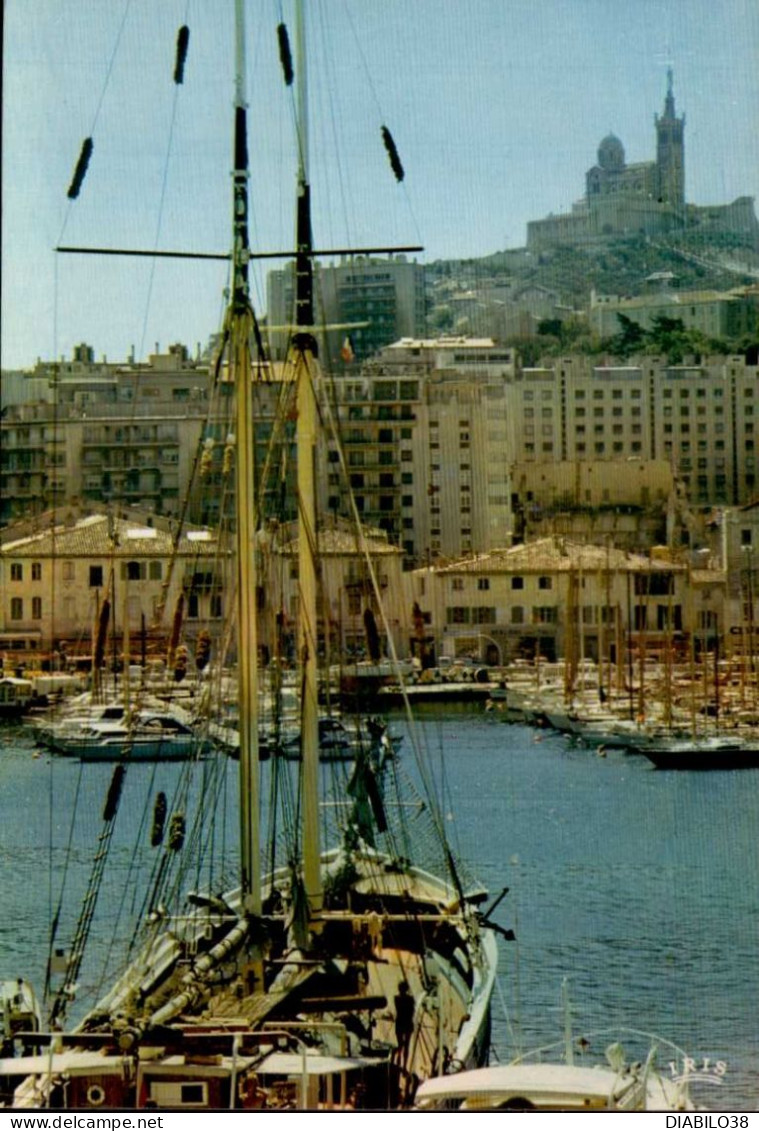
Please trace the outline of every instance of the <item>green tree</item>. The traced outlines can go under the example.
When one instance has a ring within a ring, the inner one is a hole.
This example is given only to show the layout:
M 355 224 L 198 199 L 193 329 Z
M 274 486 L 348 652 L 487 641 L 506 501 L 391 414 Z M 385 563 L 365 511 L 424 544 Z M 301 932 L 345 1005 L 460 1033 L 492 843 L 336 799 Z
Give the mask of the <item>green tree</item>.
M 608 340 L 609 349 L 616 355 L 625 359 L 638 352 L 642 352 L 645 347 L 647 336 L 640 324 L 628 316 L 617 312 L 617 317 L 620 327 L 618 334 Z

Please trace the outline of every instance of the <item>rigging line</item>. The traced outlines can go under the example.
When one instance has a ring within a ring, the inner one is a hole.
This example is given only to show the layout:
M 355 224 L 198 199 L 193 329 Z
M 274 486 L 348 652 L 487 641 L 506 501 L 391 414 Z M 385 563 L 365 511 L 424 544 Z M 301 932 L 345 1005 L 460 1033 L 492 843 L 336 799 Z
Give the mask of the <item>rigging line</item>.
M 348 498 L 354 524 L 356 528 L 374 592 L 378 597 L 378 607 L 392 663 L 395 670 L 400 673 L 400 666 L 394 639 L 391 632 L 381 597 L 381 592 L 371 555 L 361 522 L 354 494 L 348 486 Z M 434 782 L 428 763 L 429 759 L 419 741 L 418 731 L 413 727 L 410 703 L 402 678 L 400 684 L 408 721 L 411 740 L 430 803 L 435 825 L 443 846 L 447 843 L 443 824 L 437 805 L 432 804 L 435 795 Z M 336 444 L 341 471 L 346 483 L 350 485 L 350 481 L 344 451 L 340 445 L 338 432 L 329 399 L 324 397 L 325 417 Z
M 171 117 L 164 164 L 154 242 L 154 247 L 157 250 L 162 224 L 168 177 L 176 120 L 179 91 L 179 85 L 175 83 L 173 93 Z M 139 356 L 141 360 L 143 355 L 154 282 L 156 270 L 157 261 L 154 257 L 151 262 L 140 345 Z
M 55 912 L 51 919 L 47 968 L 44 992 L 44 997 L 46 1001 L 50 992 L 51 962 L 57 930 L 63 905 L 63 901 L 71 856 L 78 804 L 83 774 L 84 762 L 80 760 L 73 803 L 71 809 L 71 817 L 67 842 L 64 857 L 64 867 L 58 901 Z M 53 790 L 53 782 L 55 759 L 51 757 L 50 790 L 50 829 L 49 846 L 50 858 L 52 862 L 52 836 L 53 822 L 52 818 Z M 53 870 L 51 862 L 49 879 L 50 903 L 52 907 L 52 890 Z
M 357 50 L 363 66 L 369 90 L 374 100 L 379 120 L 381 123 L 384 117 L 382 108 L 361 43 L 346 0 L 344 7 L 348 23 L 350 27 Z M 405 179 L 400 183 L 413 224 L 420 242 L 422 242 L 420 226 L 415 215 L 408 192 Z
M 126 0 L 123 14 L 114 45 L 108 64 L 105 77 L 88 136 L 92 138 L 94 134 L 110 81 L 116 57 L 121 41 L 132 0 Z M 69 198 L 57 244 L 60 243 L 70 218 L 73 201 Z
M 107 950 L 102 962 L 100 975 L 96 983 L 96 996 L 100 996 L 110 965 L 111 956 L 117 939 L 120 921 L 126 904 L 136 867 L 138 851 L 136 846 L 141 844 L 147 822 L 148 808 L 146 804 L 142 809 L 141 818 L 130 859 L 127 874 L 122 884 L 120 897 Z M 147 797 L 151 794 L 157 774 L 158 761 L 153 761 L 150 777 L 147 788 Z M 134 908 L 134 893 L 131 900 Z
M 165 836 L 161 852 L 156 855 L 151 868 L 149 878 L 144 891 L 141 905 L 137 918 L 138 925 L 142 924 L 144 932 L 143 937 L 154 937 L 161 928 L 160 918 L 158 915 L 154 922 L 146 923 L 149 912 L 157 908 L 162 901 L 169 902 L 166 898 L 170 877 L 167 873 L 174 866 L 178 853 L 169 853 Z M 167 815 L 173 815 L 180 811 L 178 799 L 179 782 L 177 782 L 170 803 L 167 807 Z M 136 931 L 128 947 L 127 956 L 131 955 L 138 938 Z
M 327 99 L 329 108 L 327 119 L 330 123 L 333 140 L 334 151 L 336 158 L 334 164 L 337 176 L 346 234 L 346 243 L 349 247 L 352 243 L 351 228 L 345 182 L 343 174 L 343 161 L 339 158 L 341 153 L 337 129 L 337 117 L 335 109 L 334 92 L 339 84 L 327 82 L 326 87 Z M 322 26 L 322 39 L 325 46 L 325 57 L 328 49 L 333 45 L 333 38 L 328 35 L 324 26 L 324 7 L 319 8 Z M 337 68 L 331 62 L 330 66 L 333 71 Z M 331 223 L 332 210 L 328 214 Z M 332 241 L 333 245 L 338 241 Z
M 202 791 L 195 797 L 193 819 L 181 851 L 171 853 L 172 862 L 168 866 L 165 875 L 161 878 L 165 902 L 183 903 L 183 893 L 187 879 L 195 866 L 195 860 L 200 854 L 199 849 L 208 844 L 203 839 L 203 827 L 207 812 L 205 795 Z M 177 805 L 173 811 L 187 813 L 190 807 L 189 786 L 197 771 L 198 759 L 194 759 L 186 763 L 184 774 L 186 792 L 182 798 L 182 806 Z M 214 814 L 218 801 L 219 778 L 217 770 L 217 779 L 215 789 L 211 794 L 212 803 L 210 807 Z

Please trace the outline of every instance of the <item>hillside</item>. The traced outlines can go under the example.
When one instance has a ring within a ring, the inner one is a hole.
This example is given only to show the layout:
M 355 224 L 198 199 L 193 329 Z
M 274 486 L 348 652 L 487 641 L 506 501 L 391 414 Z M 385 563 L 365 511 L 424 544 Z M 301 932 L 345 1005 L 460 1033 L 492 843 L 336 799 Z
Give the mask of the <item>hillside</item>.
M 635 239 L 615 240 L 602 244 L 556 248 L 532 255 L 525 250 L 499 252 L 480 259 L 435 262 L 427 269 L 434 289 L 435 281 L 455 279 L 461 286 L 474 288 L 485 283 L 511 279 L 520 286 L 537 285 L 558 293 L 562 301 L 578 309 L 586 309 L 592 289 L 605 294 L 633 295 L 644 292 L 650 275 L 670 273 L 675 277 L 672 284 L 679 290 L 724 290 L 756 283 L 759 278 L 759 254 L 733 238 L 712 236 L 707 244 L 696 233 L 680 239 L 677 245 Z

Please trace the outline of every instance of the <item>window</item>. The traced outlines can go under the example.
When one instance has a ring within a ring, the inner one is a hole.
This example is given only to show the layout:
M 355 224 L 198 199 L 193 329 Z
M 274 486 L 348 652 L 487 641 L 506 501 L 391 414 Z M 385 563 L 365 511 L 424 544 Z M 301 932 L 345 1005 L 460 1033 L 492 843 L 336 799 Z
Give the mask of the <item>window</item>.
M 89 570 L 89 587 L 102 588 L 103 584 L 103 569 L 102 565 L 90 565 Z
M 453 591 L 462 591 L 464 588 L 464 582 L 463 578 L 453 578 L 452 581 L 451 587 Z
M 548 590 L 552 589 L 552 577 L 548 576 L 541 576 L 538 580 L 538 586 L 540 590 Z
M 554 624 L 558 622 L 558 609 L 554 606 L 546 606 L 544 607 L 535 607 L 533 610 L 533 623 L 546 624 Z
M 42 576 L 42 567 L 40 562 L 33 562 L 31 566 L 31 577 L 33 581 L 40 581 Z
M 665 571 L 636 574 L 634 578 L 634 590 L 636 595 L 652 595 L 661 596 L 674 594 L 674 575 Z
M 469 624 L 471 611 L 469 607 L 449 607 L 446 611 L 446 624 Z
M 149 578 L 152 580 L 161 580 L 163 575 L 162 562 L 160 561 L 149 561 Z
M 32 619 L 38 620 L 42 619 L 42 597 L 32 597 Z
M 10 576 L 12 581 L 23 581 L 23 568 L 22 563 L 12 562 Z
M 23 602 L 22 598 L 15 597 L 11 599 L 10 606 L 10 620 L 23 620 Z
M 511 609 L 511 623 L 520 625 L 524 623 L 524 608 L 520 606 L 513 606 Z
M 513 576 L 511 579 L 511 590 L 520 590 L 524 589 L 524 578 L 521 576 Z
M 208 1084 L 203 1082 L 159 1081 L 150 1081 L 150 1098 L 160 1107 L 206 1107 L 208 1102 Z
M 490 578 L 478 578 L 478 590 L 489 590 L 490 586 Z
M 480 607 L 473 609 L 472 623 L 476 624 L 494 624 L 496 620 L 495 607 Z

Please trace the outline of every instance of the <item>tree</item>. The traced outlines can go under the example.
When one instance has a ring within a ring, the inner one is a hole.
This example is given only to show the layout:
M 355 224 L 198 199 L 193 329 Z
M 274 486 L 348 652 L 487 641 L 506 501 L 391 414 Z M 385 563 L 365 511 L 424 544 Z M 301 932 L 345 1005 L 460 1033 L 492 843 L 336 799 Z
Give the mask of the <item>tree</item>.
M 634 354 L 642 351 L 647 337 L 646 333 L 639 323 L 622 313 L 617 313 L 617 317 L 620 327 L 619 333 L 608 341 L 611 352 L 623 358 L 627 358 Z

